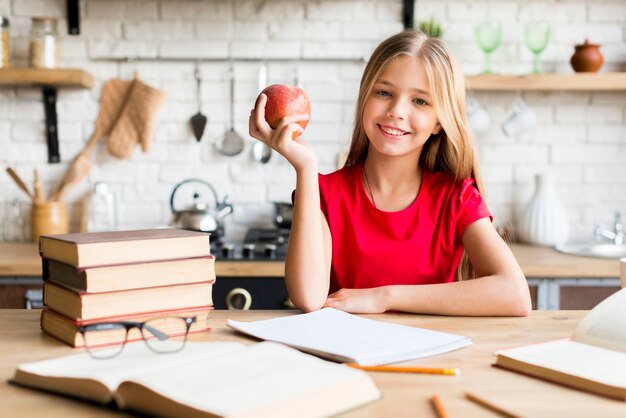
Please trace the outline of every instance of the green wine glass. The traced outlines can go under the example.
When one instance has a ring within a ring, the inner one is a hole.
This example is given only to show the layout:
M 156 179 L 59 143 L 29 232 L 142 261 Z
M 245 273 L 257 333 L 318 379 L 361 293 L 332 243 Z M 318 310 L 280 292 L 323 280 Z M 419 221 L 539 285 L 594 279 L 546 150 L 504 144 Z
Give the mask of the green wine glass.
M 500 22 L 481 22 L 475 28 L 475 35 L 478 46 L 485 52 L 485 67 L 482 74 L 492 74 L 491 65 L 491 55 L 500 44 L 501 40 L 502 28 Z
M 529 48 L 534 55 L 533 66 L 533 73 L 537 74 L 541 73 L 541 69 L 539 57 L 542 51 L 547 47 L 550 37 L 550 25 L 546 22 L 531 22 L 526 24 L 525 29 L 525 35 L 524 37 L 526 46 Z

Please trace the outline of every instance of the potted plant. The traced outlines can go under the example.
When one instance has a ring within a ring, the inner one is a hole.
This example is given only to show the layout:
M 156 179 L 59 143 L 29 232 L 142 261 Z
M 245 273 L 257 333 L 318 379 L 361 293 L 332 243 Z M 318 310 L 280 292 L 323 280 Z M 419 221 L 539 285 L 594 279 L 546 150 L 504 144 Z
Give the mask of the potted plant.
M 432 17 L 428 20 L 418 21 L 418 30 L 424 33 L 430 37 L 441 38 L 443 34 L 443 29 L 440 23 Z

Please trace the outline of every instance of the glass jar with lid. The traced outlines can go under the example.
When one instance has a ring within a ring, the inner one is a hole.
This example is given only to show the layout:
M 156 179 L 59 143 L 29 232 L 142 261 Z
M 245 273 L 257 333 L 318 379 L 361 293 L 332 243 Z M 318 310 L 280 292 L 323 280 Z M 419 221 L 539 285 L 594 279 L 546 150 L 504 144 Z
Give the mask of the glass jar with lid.
M 0 68 L 6 68 L 10 67 L 9 36 L 9 19 L 0 15 Z
M 58 68 L 60 60 L 60 46 L 58 38 L 57 19 L 49 17 L 33 17 L 31 31 L 29 49 L 29 63 L 31 67 L 40 68 Z

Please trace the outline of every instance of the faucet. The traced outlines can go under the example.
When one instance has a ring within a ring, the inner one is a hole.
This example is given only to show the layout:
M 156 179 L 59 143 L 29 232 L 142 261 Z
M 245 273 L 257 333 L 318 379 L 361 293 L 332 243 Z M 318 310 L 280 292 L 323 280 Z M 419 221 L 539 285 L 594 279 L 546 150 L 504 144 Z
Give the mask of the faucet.
M 624 245 L 624 238 L 625 234 L 621 220 L 622 216 L 621 212 L 617 209 L 615 212 L 613 231 L 609 230 L 605 228 L 604 224 L 598 223 L 595 228 L 594 234 L 597 240 L 607 240 L 611 241 L 614 245 Z

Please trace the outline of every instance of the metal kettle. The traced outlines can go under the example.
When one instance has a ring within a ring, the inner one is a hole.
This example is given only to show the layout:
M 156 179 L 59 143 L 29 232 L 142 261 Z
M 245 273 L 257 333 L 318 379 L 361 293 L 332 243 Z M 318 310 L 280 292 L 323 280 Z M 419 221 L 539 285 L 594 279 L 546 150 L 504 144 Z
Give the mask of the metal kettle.
M 171 194 L 170 201 L 170 205 L 173 217 L 170 225 L 175 228 L 205 232 L 210 233 L 212 241 L 216 241 L 224 236 L 224 228 L 223 219 L 233 211 L 233 206 L 227 202 L 227 195 L 222 202 L 219 202 L 215 189 L 206 181 L 199 179 L 188 179 L 181 182 L 175 186 Z M 209 190 L 214 199 L 215 207 L 211 207 L 207 202 L 201 200 L 202 195 L 197 188 L 193 188 L 193 203 L 185 208 L 180 210 L 175 207 L 175 197 L 179 187 L 191 183 Z

